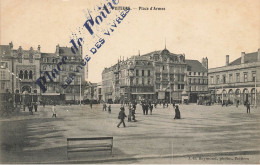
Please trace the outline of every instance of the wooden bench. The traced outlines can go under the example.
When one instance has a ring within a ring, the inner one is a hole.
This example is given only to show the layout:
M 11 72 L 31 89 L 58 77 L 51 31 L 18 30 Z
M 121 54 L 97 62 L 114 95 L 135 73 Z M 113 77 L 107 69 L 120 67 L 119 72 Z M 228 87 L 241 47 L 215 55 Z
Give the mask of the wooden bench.
M 110 151 L 111 155 L 112 154 L 113 142 L 113 137 L 93 137 L 91 138 L 67 138 L 67 158 L 69 159 L 68 154 L 72 152 L 84 152 L 101 151 Z M 103 143 L 100 143 L 101 142 Z

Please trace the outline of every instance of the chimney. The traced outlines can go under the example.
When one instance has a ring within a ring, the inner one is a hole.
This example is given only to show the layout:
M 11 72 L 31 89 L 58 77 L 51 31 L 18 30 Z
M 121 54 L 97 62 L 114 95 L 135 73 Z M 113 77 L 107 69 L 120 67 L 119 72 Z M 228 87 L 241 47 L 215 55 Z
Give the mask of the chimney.
M 56 54 L 59 55 L 59 45 L 60 44 L 56 45 Z
M 207 70 L 208 68 L 208 58 L 206 57 L 207 58 L 202 58 L 202 62 L 203 68 L 204 66 Z
M 12 48 L 13 50 L 13 45 L 12 40 L 9 44 L 11 50 Z
M 257 54 L 257 61 L 260 61 L 260 49 L 259 47 Z
M 40 53 L 40 50 L 41 46 L 39 44 L 37 49 Z
M 230 65 L 229 64 L 229 55 L 226 55 L 226 66 Z
M 245 62 L 245 52 L 241 52 L 241 64 L 244 64 Z

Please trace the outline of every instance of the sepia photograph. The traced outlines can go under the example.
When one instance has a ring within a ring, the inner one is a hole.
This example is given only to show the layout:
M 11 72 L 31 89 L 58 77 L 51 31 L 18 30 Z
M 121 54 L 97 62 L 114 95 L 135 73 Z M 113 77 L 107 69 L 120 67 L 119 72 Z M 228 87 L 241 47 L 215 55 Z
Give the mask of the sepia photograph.
M 0 164 L 260 164 L 260 158 L 260 0 L 111 0 L 0 0 L 0 134 Z

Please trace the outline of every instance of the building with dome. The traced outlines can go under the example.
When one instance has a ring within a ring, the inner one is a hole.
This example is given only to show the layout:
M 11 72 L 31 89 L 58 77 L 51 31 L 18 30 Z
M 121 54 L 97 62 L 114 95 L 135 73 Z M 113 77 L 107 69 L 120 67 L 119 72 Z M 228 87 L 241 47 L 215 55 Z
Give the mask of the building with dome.
M 105 68 L 102 73 L 102 96 L 104 101 L 111 102 L 117 102 L 136 101 L 149 100 L 153 101 L 156 100 L 170 102 L 181 102 L 182 98 L 182 92 L 186 90 L 188 94 L 189 85 L 187 82 L 187 69 L 188 65 L 185 58 L 185 54 L 175 54 L 170 52 L 166 49 L 159 51 L 155 51 L 142 55 L 137 55 L 132 57 L 125 60 L 120 60 L 114 65 L 108 68 Z

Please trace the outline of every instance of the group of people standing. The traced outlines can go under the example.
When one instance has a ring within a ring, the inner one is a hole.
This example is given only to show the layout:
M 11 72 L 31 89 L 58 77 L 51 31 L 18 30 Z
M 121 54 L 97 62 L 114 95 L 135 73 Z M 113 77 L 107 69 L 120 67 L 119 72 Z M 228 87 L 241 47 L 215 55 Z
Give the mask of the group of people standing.
M 147 104 L 149 103 L 142 103 L 143 116 L 144 115 L 148 115 L 148 111 L 150 108 L 150 115 L 152 115 L 153 106 L 151 103 Z
M 118 115 L 118 119 L 120 119 L 120 121 L 117 126 L 119 128 L 122 123 L 123 123 L 123 126 L 126 127 L 124 120 L 127 116 L 125 112 L 125 108 L 124 105 L 121 105 L 119 114 Z M 136 121 L 135 116 L 136 104 L 134 103 L 130 103 L 129 105 L 129 109 L 128 122 L 132 121 Z M 142 102 L 141 107 L 142 105 L 143 115 L 147 115 L 148 113 L 149 108 L 150 110 L 150 115 L 152 115 L 153 105 L 154 104 L 148 103 L 143 103 Z M 175 105 L 175 103 L 173 103 L 173 107 L 175 110 L 175 114 L 174 119 L 181 119 L 181 115 L 180 110 L 178 105 Z M 156 105 L 153 106 L 156 107 Z

